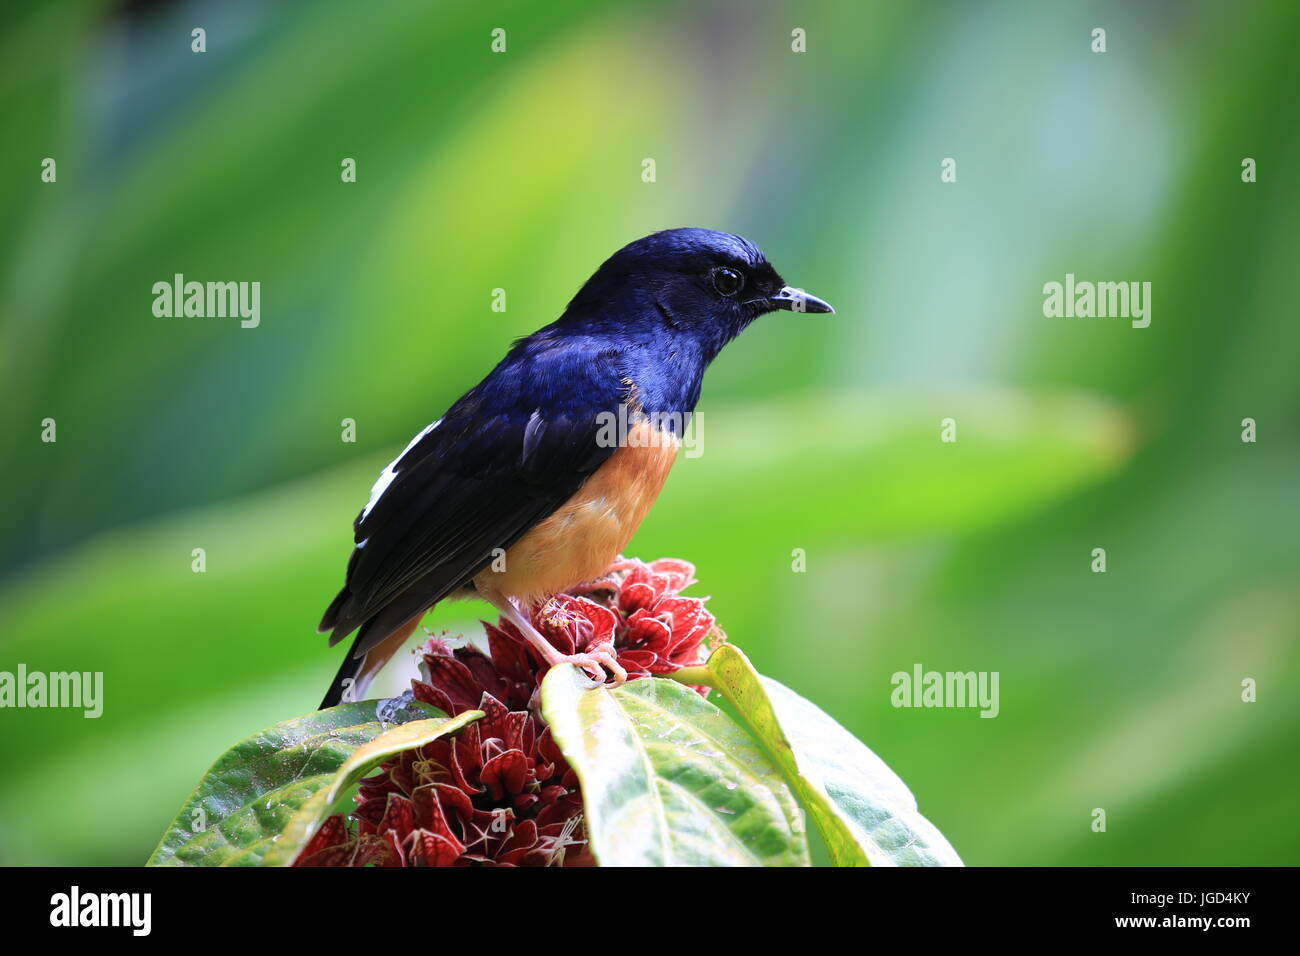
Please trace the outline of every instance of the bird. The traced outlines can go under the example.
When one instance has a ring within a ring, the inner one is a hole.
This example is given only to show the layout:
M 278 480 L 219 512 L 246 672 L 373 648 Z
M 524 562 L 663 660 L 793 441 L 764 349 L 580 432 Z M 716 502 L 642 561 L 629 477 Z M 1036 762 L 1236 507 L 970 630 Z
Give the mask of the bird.
M 582 286 L 556 321 L 514 342 L 499 364 L 413 439 L 381 473 L 353 524 L 354 542 L 342 586 L 319 622 L 332 647 L 356 631 L 355 639 L 320 707 L 360 700 L 371 681 L 437 603 L 450 599 L 479 598 L 489 603 L 524 636 L 547 667 L 572 662 L 599 683 L 615 686 L 627 679 L 610 646 L 564 656 L 532 626 L 529 609 L 566 589 L 597 578 L 618 558 L 660 493 L 699 398 L 704 372 L 724 347 L 760 316 L 776 311 L 834 313 L 828 302 L 785 283 L 757 245 L 738 235 L 701 228 L 662 230 L 629 243 L 610 256 Z

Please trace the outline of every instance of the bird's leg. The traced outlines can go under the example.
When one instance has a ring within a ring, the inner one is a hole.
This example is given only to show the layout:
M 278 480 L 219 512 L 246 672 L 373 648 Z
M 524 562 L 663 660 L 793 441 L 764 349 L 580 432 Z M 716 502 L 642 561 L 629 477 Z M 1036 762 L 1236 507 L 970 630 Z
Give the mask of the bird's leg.
M 493 592 L 480 591 L 480 595 L 490 602 L 535 648 L 549 667 L 564 663 L 575 664 L 600 684 L 606 682 L 606 668 L 612 676 L 611 686 L 620 686 L 627 681 L 627 672 L 618 662 L 612 644 L 604 644 L 591 648 L 585 652 L 568 655 L 563 654 L 533 626 L 526 611 L 517 606 L 509 597 Z

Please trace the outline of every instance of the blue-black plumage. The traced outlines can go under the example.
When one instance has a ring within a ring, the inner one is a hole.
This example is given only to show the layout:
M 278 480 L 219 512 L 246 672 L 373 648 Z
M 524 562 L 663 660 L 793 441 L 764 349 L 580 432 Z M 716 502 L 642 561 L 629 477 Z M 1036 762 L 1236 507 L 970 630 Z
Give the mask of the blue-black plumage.
M 321 707 L 359 697 L 370 680 L 412 632 L 425 612 L 446 597 L 478 596 L 490 602 L 529 639 L 545 661 L 564 659 L 528 622 L 528 604 L 597 575 L 621 552 L 657 495 L 676 455 L 682 428 L 696 408 L 704 372 L 723 347 L 759 316 L 775 310 L 833 312 L 827 302 L 787 286 L 756 245 L 736 235 L 695 228 L 660 231 L 619 249 L 586 282 L 558 320 L 515 343 L 501 363 L 412 442 L 382 474 L 354 525 L 356 546 L 348 563 L 344 585 L 319 624 L 333 645 L 357 629 L 357 637 Z M 594 674 L 624 677 L 611 653 L 593 652 L 572 659 Z M 627 426 L 610 430 L 611 420 Z

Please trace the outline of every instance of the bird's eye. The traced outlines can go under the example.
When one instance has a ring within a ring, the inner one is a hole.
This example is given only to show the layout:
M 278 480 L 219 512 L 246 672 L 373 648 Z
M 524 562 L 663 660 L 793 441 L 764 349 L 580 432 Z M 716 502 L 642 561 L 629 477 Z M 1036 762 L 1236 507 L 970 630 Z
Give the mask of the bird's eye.
M 742 289 L 744 285 L 744 278 L 742 274 L 733 269 L 722 267 L 713 270 L 711 274 L 713 287 L 721 296 L 732 296 Z

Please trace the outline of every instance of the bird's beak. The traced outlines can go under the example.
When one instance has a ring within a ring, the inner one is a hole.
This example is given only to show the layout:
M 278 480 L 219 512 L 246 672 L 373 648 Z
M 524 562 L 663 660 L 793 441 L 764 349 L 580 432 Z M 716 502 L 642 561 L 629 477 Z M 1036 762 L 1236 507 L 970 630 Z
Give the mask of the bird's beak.
M 786 286 L 766 300 L 773 308 L 796 312 L 825 313 L 835 313 L 834 308 L 827 302 L 798 288 Z

